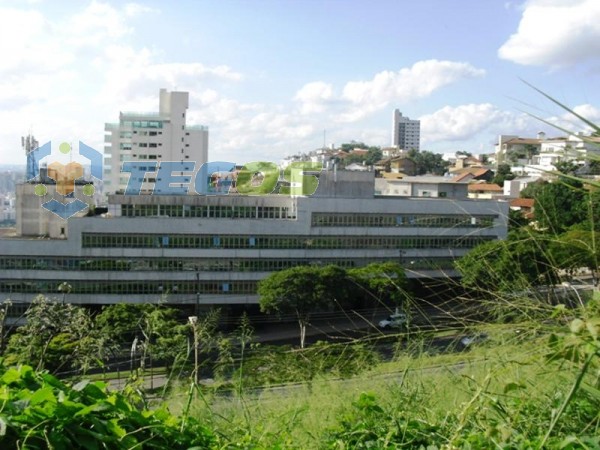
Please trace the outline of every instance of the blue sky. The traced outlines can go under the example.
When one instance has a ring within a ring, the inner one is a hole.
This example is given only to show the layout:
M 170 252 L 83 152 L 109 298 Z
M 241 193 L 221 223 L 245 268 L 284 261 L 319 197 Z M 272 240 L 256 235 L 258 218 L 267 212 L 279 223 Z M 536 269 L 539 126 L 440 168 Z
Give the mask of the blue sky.
M 596 0 L 530 0 L 512 1 L 480 0 L 360 1 L 356 0 L 158 1 L 130 3 L 111 1 L 0 1 L 0 163 L 24 163 L 19 137 L 31 131 L 42 142 L 83 141 L 95 148 L 103 148 L 104 122 L 117 122 L 119 111 L 157 111 L 159 88 L 190 91 L 189 122 L 210 127 L 209 159 L 242 162 L 257 160 L 279 161 L 285 156 L 321 147 L 323 142 L 339 144 L 353 140 L 384 146 L 390 144 L 392 110 L 398 107 L 405 116 L 422 121 L 422 148 L 441 153 L 463 150 L 475 153 L 492 153 L 498 134 L 534 135 L 538 131 L 560 134 L 527 115 L 524 110 L 563 124 L 567 116 L 522 82 L 520 77 L 546 91 L 593 120 L 600 120 L 600 3 Z M 580 124 L 567 125 L 578 132 Z

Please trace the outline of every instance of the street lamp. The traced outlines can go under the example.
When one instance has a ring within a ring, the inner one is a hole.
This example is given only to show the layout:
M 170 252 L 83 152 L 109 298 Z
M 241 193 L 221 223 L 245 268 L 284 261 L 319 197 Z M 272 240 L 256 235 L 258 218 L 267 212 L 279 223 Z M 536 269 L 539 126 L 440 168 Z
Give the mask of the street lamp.
M 199 341 L 198 320 L 198 316 L 189 316 L 188 319 L 193 331 L 194 343 L 194 380 L 197 385 L 199 382 Z
M 62 303 L 64 306 L 65 302 L 66 294 L 70 293 L 72 288 L 70 284 L 66 282 L 62 282 L 58 287 L 58 291 L 62 293 Z

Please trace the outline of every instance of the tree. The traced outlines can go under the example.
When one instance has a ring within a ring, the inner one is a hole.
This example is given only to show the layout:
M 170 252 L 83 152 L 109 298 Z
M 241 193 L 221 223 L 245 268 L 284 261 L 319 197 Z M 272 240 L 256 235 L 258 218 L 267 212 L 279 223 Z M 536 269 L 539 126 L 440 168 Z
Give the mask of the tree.
M 418 151 L 414 149 L 411 149 L 408 154 L 408 158 L 414 162 L 416 166 L 416 173 L 419 175 L 423 175 L 429 173 L 436 175 L 444 175 L 450 163 L 448 161 L 444 161 L 442 155 L 433 153 L 429 151 Z
M 565 160 L 561 161 L 554 162 L 554 166 L 558 172 L 559 172 L 566 175 L 573 175 L 579 170 L 580 166 L 574 162 L 569 160 Z
M 592 276 L 594 285 L 596 285 L 598 280 L 598 263 L 600 259 L 600 233 L 584 230 L 573 229 L 566 232 L 559 236 L 551 243 L 550 250 L 553 261 L 557 268 L 564 270 L 568 273 L 570 278 L 573 276 L 574 271 L 583 267 L 589 269 Z
M 43 296 L 38 296 L 32 302 L 26 313 L 26 324 L 18 328 L 10 338 L 6 352 L 8 363 L 35 364 L 38 370 L 46 369 L 55 373 L 61 370 L 76 369 L 86 372 L 94 362 L 101 364 L 99 356 L 102 354 L 103 344 L 99 330 L 95 327 L 89 313 L 86 309 L 70 304 L 64 304 L 50 300 Z
M 353 140 L 349 143 L 342 143 L 340 147 L 342 151 L 347 152 L 347 153 L 356 148 L 361 149 L 367 149 L 370 147 L 369 146 L 362 142 L 358 142 Z
M 529 220 L 525 216 L 522 211 L 510 209 L 509 211 L 508 224 L 509 231 L 525 227 L 525 226 L 529 225 Z
M 348 276 L 366 293 L 366 297 L 384 304 L 389 303 L 396 305 L 403 304 L 403 300 L 407 299 L 407 294 L 405 290 L 407 283 L 405 272 L 400 264 L 393 262 L 385 262 L 381 263 L 373 263 L 363 267 L 352 269 L 348 271 Z
M 505 241 L 491 241 L 477 246 L 455 263 L 462 277 L 461 282 L 463 286 L 477 290 L 482 293 L 492 294 L 496 292 L 518 292 L 527 290 L 532 286 L 541 285 L 554 285 L 558 279 L 555 267 L 552 263 L 543 238 L 539 235 L 534 235 L 524 232 L 518 232 L 509 234 L 509 239 Z
M 586 197 L 582 188 L 582 183 L 561 176 L 558 181 L 545 184 L 536 192 L 535 201 L 534 217 L 540 228 L 546 229 L 555 234 L 559 234 L 573 225 L 577 224 L 585 220 L 587 210 L 585 202 Z
M 492 178 L 492 183 L 497 184 L 500 186 L 504 186 L 504 181 L 508 180 L 512 180 L 516 177 L 511 171 L 510 165 L 506 164 L 499 164 L 495 175 L 493 179 Z
M 258 288 L 260 310 L 266 313 L 294 314 L 298 322 L 300 330 L 300 347 L 304 348 L 306 329 L 312 312 L 333 303 L 338 294 L 338 290 L 344 286 L 345 271 L 337 266 L 299 266 L 273 273 L 268 277 L 260 281 Z
M 526 198 L 535 199 L 538 193 L 543 189 L 544 185 L 548 184 L 548 181 L 540 179 L 532 183 L 527 184 L 525 188 L 521 190 L 520 195 L 521 198 Z
M 380 147 L 369 147 L 367 155 L 365 157 L 365 163 L 368 167 L 373 165 L 382 159 L 383 155 L 381 150 Z

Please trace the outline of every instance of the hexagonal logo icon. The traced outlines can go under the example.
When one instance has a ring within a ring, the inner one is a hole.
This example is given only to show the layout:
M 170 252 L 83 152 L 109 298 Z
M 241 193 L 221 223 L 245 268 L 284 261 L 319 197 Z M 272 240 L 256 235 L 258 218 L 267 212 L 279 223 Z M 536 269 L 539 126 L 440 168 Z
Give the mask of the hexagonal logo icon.
M 47 158 L 47 178 L 53 180 L 56 187 L 56 196 L 42 203 L 42 207 L 65 220 L 88 208 L 87 203 L 75 197 L 76 185 L 80 179 L 84 177 L 85 169 L 81 162 L 75 159 L 86 159 L 90 164 L 90 174 L 96 180 L 101 181 L 103 170 L 103 155 L 79 140 L 78 153 L 74 153 L 71 145 L 65 141 L 58 146 L 58 153 L 52 152 L 51 141 L 33 150 L 27 154 L 27 177 L 29 181 L 39 179 L 40 183 L 35 186 L 34 193 L 41 197 L 47 197 L 48 189 L 42 178 L 39 164 L 42 159 Z M 81 190 L 84 196 L 93 197 L 95 190 L 93 183 L 86 183 Z M 63 161 L 61 155 L 69 156 L 69 161 Z

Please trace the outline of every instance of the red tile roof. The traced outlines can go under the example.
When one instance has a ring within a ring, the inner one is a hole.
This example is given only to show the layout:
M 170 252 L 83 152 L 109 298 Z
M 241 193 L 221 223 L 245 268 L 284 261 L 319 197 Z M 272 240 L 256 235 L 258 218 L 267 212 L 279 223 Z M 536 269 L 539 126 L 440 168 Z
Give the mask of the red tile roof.
M 510 207 L 533 208 L 534 204 L 534 199 L 524 198 L 515 198 L 517 199 L 513 199 L 509 202 Z
M 496 184 L 480 183 L 474 183 L 468 185 L 468 191 L 471 192 L 503 192 L 503 188 Z

